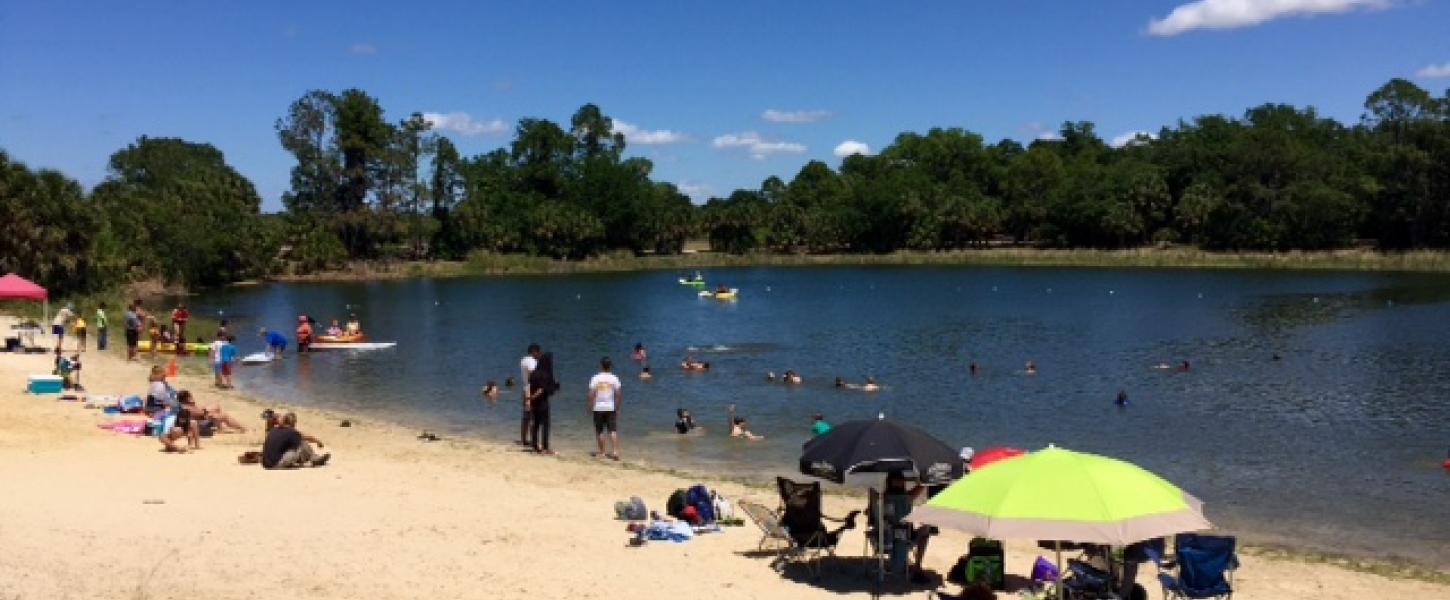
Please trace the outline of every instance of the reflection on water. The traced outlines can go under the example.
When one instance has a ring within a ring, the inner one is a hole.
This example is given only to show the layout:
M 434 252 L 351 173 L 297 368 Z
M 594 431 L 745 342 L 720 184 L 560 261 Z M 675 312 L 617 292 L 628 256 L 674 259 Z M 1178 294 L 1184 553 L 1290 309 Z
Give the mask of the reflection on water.
M 1252 539 L 1294 542 L 1328 550 L 1400 555 L 1450 566 L 1449 479 L 1437 465 L 1450 443 L 1450 372 L 1450 282 L 1443 277 L 1391 274 L 960 268 L 800 268 L 709 271 L 706 277 L 742 289 L 737 303 L 700 299 L 668 273 L 268 286 L 226 291 L 192 302 L 201 310 L 223 310 L 240 327 L 283 326 L 302 311 L 326 320 L 355 311 L 376 339 L 398 341 L 396 350 L 290 356 L 279 365 L 243 369 L 239 384 L 280 399 L 381 415 L 433 429 L 506 441 L 517 435 L 518 390 L 503 390 L 496 404 L 479 397 L 481 383 L 515 376 L 523 347 L 535 340 L 556 354 L 563 388 L 557 407 L 583 405 L 584 385 L 602 355 L 612 355 L 624 384 L 623 432 L 637 459 L 656 464 L 746 475 L 790 471 L 816 411 L 836 422 L 882 414 L 924 427 L 952 445 L 1041 447 L 1051 443 L 1129 459 L 1161 474 L 1206 500 L 1214 522 Z M 584 411 L 558 408 L 554 416 L 556 447 L 582 452 L 591 441 Z M 726 438 L 726 406 L 735 403 L 765 440 L 753 443 Z M 688 407 L 708 431 L 699 438 L 671 434 L 674 410 Z M 648 347 L 655 380 L 642 383 L 628 354 L 637 341 Z M 837 376 L 856 383 L 875 376 L 888 388 L 875 394 L 833 388 Z M 683 373 L 677 363 L 688 353 L 712 363 L 709 373 Z M 766 381 L 765 374 L 791 369 L 805 376 L 800 387 Z M 1129 391 L 1131 406 L 1120 411 L 1111 402 L 1120 388 Z M 1037 363 L 1037 376 L 1020 373 L 1027 360 Z M 1154 366 L 1192 364 L 1186 373 Z

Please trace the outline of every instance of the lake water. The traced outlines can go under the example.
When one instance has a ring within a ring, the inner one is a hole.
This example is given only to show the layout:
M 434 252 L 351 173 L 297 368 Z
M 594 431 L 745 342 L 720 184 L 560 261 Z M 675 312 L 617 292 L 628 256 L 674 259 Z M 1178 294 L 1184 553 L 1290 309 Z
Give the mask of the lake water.
M 1450 277 L 1408 274 L 1033 268 L 838 268 L 707 270 L 707 279 L 741 289 L 738 303 L 701 299 L 666 272 L 557 277 L 482 278 L 361 283 L 273 285 L 221 291 L 193 300 L 194 312 L 224 315 L 248 334 L 261 324 L 289 329 L 300 312 L 325 320 L 356 312 L 374 339 L 398 341 L 394 350 L 316 354 L 240 371 L 239 385 L 263 396 L 387 418 L 452 435 L 508 441 L 518 437 L 519 393 L 507 389 L 495 406 L 480 399 L 482 382 L 516 375 L 523 348 L 534 340 L 556 354 L 563 390 L 553 403 L 555 448 L 579 454 L 592 447 L 583 391 L 601 356 L 611 355 L 625 384 L 622 423 L 627 459 L 747 477 L 790 471 L 816 411 L 836 422 L 884 415 L 922 427 L 954 446 L 1040 448 L 1048 443 L 1128 459 L 1168 478 L 1206 501 L 1211 521 L 1249 540 L 1355 554 L 1404 557 L 1436 566 L 1450 567 L 1450 476 L 1439 466 L 1450 444 Z M 765 441 L 750 443 L 725 437 L 726 407 L 733 402 Z M 681 438 L 671 430 L 676 407 L 688 407 L 707 428 L 706 436 Z M 656 379 L 644 384 L 628 354 L 637 341 L 648 346 Z M 836 375 L 857 382 L 874 375 L 887 389 L 875 394 L 833 388 Z M 765 381 L 765 373 L 790 369 L 805 376 L 799 388 Z M 714 365 L 709 373 L 682 373 L 677 364 L 689 352 Z M 244 351 L 261 350 L 261 339 L 247 334 L 241 341 Z M 1120 388 L 1131 398 L 1125 411 L 1112 405 Z M 1191 361 L 1187 374 L 1153 367 Z M 1037 376 L 1021 373 L 1027 360 L 1037 363 Z

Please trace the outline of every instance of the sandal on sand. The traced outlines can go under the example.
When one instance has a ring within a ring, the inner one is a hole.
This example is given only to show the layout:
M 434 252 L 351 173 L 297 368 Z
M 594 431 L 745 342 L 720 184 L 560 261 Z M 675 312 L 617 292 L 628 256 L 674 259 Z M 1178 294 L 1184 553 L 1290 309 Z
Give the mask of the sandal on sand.
M 619 461 L 620 459 L 621 458 L 617 455 L 613 454 L 607 454 L 606 456 L 610 459 L 615 461 Z

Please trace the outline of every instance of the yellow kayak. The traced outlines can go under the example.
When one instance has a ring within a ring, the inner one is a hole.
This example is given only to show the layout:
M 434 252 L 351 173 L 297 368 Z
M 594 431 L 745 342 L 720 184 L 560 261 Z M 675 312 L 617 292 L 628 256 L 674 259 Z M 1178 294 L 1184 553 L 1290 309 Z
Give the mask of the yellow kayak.
M 207 354 L 211 348 L 208 344 L 188 343 L 185 346 L 185 352 L 194 354 Z M 175 343 L 157 343 L 155 352 L 164 353 L 174 353 L 178 351 Z M 138 342 L 138 351 L 143 352 L 152 352 L 152 343 L 148 340 L 142 340 Z

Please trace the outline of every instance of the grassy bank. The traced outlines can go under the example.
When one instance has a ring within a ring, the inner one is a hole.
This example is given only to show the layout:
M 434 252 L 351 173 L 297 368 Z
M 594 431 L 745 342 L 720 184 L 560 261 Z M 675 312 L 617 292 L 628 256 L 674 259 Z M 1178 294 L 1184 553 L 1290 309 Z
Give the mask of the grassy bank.
M 1368 250 L 1268 253 L 1226 253 L 1187 248 L 1146 248 L 1123 250 L 993 248 L 989 249 L 943 252 L 901 252 L 886 254 L 834 254 L 824 255 L 763 253 L 740 255 L 699 253 L 665 256 L 638 256 L 628 253 L 617 253 L 576 261 L 512 254 L 476 253 L 465 261 L 436 262 L 355 263 L 346 269 L 282 278 L 287 281 L 367 280 L 476 275 L 542 275 L 660 270 L 685 272 L 697 269 L 732 267 L 866 266 L 1010 266 L 1033 267 L 1243 269 L 1371 271 L 1398 272 L 1450 272 L 1450 252 L 1430 251 L 1391 253 Z

